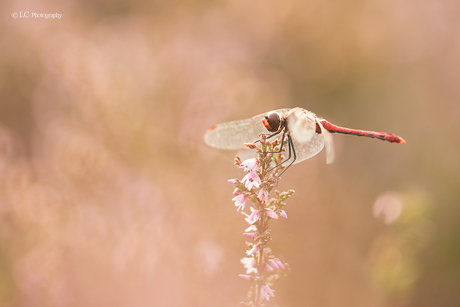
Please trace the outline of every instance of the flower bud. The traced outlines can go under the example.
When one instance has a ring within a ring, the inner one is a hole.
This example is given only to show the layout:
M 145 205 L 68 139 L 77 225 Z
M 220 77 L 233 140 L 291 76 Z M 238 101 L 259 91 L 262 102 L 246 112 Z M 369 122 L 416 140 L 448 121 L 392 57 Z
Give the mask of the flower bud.
M 248 148 L 250 149 L 254 149 L 258 147 L 253 143 L 244 143 L 243 145 Z
M 243 233 L 243 235 L 247 237 L 252 239 L 256 239 L 258 236 L 258 234 L 256 233 Z
M 240 277 L 245 280 L 248 281 L 252 281 L 253 279 L 253 277 L 247 275 L 241 274 L 239 274 L 239 278 Z

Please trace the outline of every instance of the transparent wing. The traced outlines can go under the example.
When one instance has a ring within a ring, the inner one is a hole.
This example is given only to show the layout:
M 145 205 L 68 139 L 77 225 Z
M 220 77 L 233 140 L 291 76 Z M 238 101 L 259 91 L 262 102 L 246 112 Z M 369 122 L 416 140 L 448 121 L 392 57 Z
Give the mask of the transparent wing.
M 321 122 L 317 118 L 316 121 L 319 126 L 320 126 L 324 140 L 326 153 L 327 163 L 328 164 L 334 163 L 333 162 L 335 158 L 335 154 L 333 144 L 332 136 L 330 132 L 322 126 Z
M 218 124 L 208 129 L 204 137 L 205 142 L 210 146 L 225 149 L 239 149 L 244 148 L 244 143 L 252 143 L 259 139 L 260 133 L 266 133 L 268 132 L 263 125 L 262 120 L 266 112 L 248 119 L 228 122 Z M 281 114 L 288 112 L 290 109 L 280 109 L 275 111 Z M 246 149 L 240 152 L 245 156 Z
M 296 160 L 294 164 L 301 162 L 307 159 L 312 157 L 321 151 L 325 145 L 324 136 L 321 134 L 315 134 L 308 143 L 300 142 L 293 137 L 292 136 L 293 141 L 293 145 L 296 153 Z M 257 158 L 258 156 L 257 151 L 249 149 L 240 149 L 236 154 L 243 160 L 251 158 Z M 286 159 L 288 156 L 288 146 L 285 142 L 285 151 L 283 155 Z M 291 155 L 291 160 L 293 157 Z M 328 164 L 330 163 L 328 160 Z
M 296 160 L 294 164 L 301 162 L 314 156 L 320 152 L 323 149 L 324 145 L 324 137 L 320 134 L 316 134 L 310 141 L 308 144 L 296 142 L 293 138 L 293 143 L 296 154 Z
M 316 114 L 300 108 L 294 108 L 289 113 L 287 120 L 288 129 L 292 138 L 294 147 L 296 154 L 296 159 L 295 163 L 301 162 L 315 155 L 321 151 L 325 144 L 324 134 L 316 134 Z

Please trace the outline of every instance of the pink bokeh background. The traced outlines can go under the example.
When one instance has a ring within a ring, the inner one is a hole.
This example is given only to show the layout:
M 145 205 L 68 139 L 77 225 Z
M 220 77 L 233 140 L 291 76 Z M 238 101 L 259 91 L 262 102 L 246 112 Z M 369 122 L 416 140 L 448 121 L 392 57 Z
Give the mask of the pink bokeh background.
M 291 168 L 282 178 L 278 190 L 296 190 L 286 209 L 289 219 L 273 222 L 271 249 L 291 265 L 292 271 L 277 286 L 270 306 L 445 306 L 460 306 L 460 162 L 459 158 L 460 78 L 460 3 L 451 0 L 405 1 L 233 1 L 23 1 L 1 2 L 0 47 L 0 306 L 237 306 L 245 300 L 249 284 L 237 276 L 245 271 L 239 261 L 245 254 L 244 220 L 231 202 L 233 187 L 226 180 L 245 175 L 232 164 L 234 154 L 207 147 L 202 138 L 207 128 L 219 122 L 247 118 L 273 109 L 300 106 L 338 125 L 394 133 L 405 138 L 406 146 L 348 136 L 333 135 L 337 151 L 335 164 L 326 165 L 324 152 Z M 13 12 L 62 13 L 61 19 L 12 18 Z

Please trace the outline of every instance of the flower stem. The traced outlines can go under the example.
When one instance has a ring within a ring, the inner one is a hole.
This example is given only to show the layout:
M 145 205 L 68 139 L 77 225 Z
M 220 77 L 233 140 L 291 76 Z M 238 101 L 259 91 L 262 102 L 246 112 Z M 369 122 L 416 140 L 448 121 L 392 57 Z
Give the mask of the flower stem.
M 267 245 L 271 240 L 269 225 L 270 219 L 277 219 L 281 216 L 287 218 L 286 214 L 282 208 L 287 204 L 283 202 L 295 192 L 291 190 L 281 193 L 275 190 L 275 198 L 269 199 L 270 194 L 279 180 L 279 173 L 284 167 L 279 164 L 281 160 L 281 153 L 276 154 L 276 146 L 280 144 L 277 140 L 270 142 L 262 135 L 260 142 L 262 149 L 253 144 L 249 144 L 247 148 L 256 149 L 259 154 L 258 159 L 250 159 L 243 161 L 237 156 L 234 163 L 248 173 L 242 180 L 232 179 L 228 181 L 238 186 L 233 193 L 235 197 L 233 199 L 238 211 L 246 216 L 246 221 L 251 225 L 246 231 L 245 236 L 255 240 L 255 242 L 248 242 L 249 250 L 245 253 L 249 256 L 241 259 L 249 275 L 239 274 L 243 279 L 255 282 L 249 293 L 251 303 L 243 303 L 247 306 L 264 307 L 264 301 L 275 296 L 271 288 L 277 280 L 286 275 L 289 266 L 273 256 L 270 249 Z M 244 212 L 246 204 L 249 200 L 253 202 L 250 215 Z M 249 231 L 255 231 L 252 235 Z

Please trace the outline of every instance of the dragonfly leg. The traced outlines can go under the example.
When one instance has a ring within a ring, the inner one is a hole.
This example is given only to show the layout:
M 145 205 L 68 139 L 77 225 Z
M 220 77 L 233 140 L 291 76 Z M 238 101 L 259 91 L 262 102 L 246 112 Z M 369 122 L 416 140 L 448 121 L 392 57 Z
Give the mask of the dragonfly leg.
M 289 135 L 288 136 L 288 158 L 279 163 L 279 165 L 280 165 L 290 160 L 291 158 L 291 146 L 293 150 L 292 141 Z M 295 156 L 295 151 L 294 154 Z
M 278 166 L 290 160 L 291 158 L 291 150 L 293 155 L 294 156 L 292 161 L 283 171 L 278 177 L 282 175 L 296 160 L 296 154 L 295 149 L 293 144 L 292 139 L 288 133 L 288 147 L 289 151 L 288 158 L 279 163 Z M 273 168 L 268 171 L 271 171 L 277 167 L 273 167 Z
M 290 160 L 291 159 L 291 155 L 293 155 L 293 160 L 289 164 L 278 177 L 282 175 L 296 160 L 296 154 L 291 136 L 284 130 L 283 129 L 283 134 L 281 140 L 280 148 L 279 151 L 263 152 L 266 153 L 280 153 L 282 152 L 285 141 L 285 137 L 287 134 L 288 141 L 287 139 L 289 152 L 288 154 L 288 158 L 278 164 L 278 166 Z M 267 137 L 267 139 L 277 135 L 282 131 L 280 130 Z M 277 167 L 273 167 L 272 169 L 268 170 L 268 172 L 271 171 Z
M 265 152 L 263 153 L 280 153 L 282 151 L 284 143 L 285 135 L 286 135 L 286 131 L 283 131 L 283 133 L 282 137 L 279 151 L 275 151 Z M 268 137 L 267 138 L 267 139 L 272 137 L 280 133 L 282 131 L 279 131 L 273 134 Z M 289 133 L 288 136 L 289 138 Z
M 277 135 L 283 131 L 283 136 L 285 134 L 285 130 L 280 130 L 276 132 L 268 136 L 267 135 L 267 139 L 269 139 Z
M 282 130 L 280 130 L 266 137 L 266 139 L 269 139 L 279 134 L 279 132 L 280 134 Z M 255 141 L 254 144 L 261 141 L 259 140 L 261 139 L 259 139 Z M 284 135 L 284 130 L 283 133 Z
M 284 131 L 282 138 L 282 140 L 280 145 L 280 149 L 279 151 L 263 152 L 266 153 L 281 153 L 283 148 L 285 136 L 286 133 Z M 288 143 L 289 154 L 288 158 L 278 164 L 279 165 L 283 164 L 291 158 L 291 147 Z M 276 168 L 276 166 L 272 168 L 267 171 L 269 172 Z M 290 137 L 288 133 L 288 141 Z
M 289 134 L 288 135 L 289 153 L 289 158 L 280 163 L 280 165 L 285 162 L 289 160 L 291 155 L 291 148 L 292 150 L 293 156 L 294 156 L 292 161 L 283 171 L 278 177 L 279 177 L 293 164 L 296 160 L 296 154 L 294 146 L 291 138 Z

